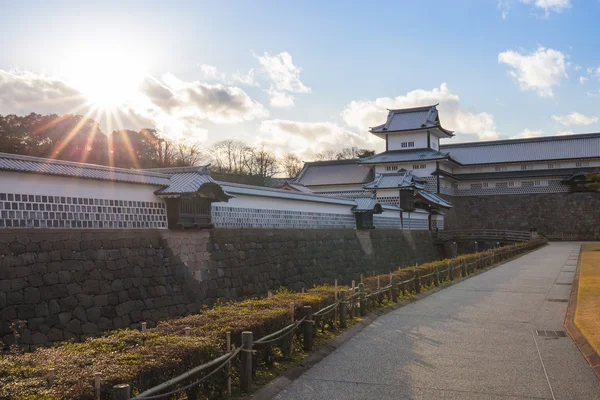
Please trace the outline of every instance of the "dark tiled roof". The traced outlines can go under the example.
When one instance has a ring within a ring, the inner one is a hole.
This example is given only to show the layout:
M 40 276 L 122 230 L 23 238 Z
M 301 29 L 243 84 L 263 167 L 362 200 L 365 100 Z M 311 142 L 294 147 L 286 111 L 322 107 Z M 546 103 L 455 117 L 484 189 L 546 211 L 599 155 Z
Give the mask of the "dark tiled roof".
M 448 154 L 430 149 L 416 149 L 412 150 L 402 150 L 388 151 L 365 158 L 359 160 L 360 163 L 365 164 L 372 164 L 401 162 L 422 161 L 446 159 L 450 158 Z
M 171 194 L 194 193 L 198 191 L 203 184 L 208 183 L 217 183 L 209 176 L 211 175 L 199 173 L 190 172 L 186 173 L 173 174 L 170 178 L 170 185 L 157 191 L 156 194 Z
M 444 208 L 451 208 L 452 204 L 446 200 L 435 194 L 431 192 L 426 191 L 422 190 L 415 194 L 415 196 L 421 196 L 426 200 L 430 202 L 440 206 Z
M 416 177 L 404 169 L 402 172 L 381 174 L 377 175 L 374 181 L 364 185 L 365 189 L 375 189 L 398 188 L 407 188 L 411 187 L 419 189 L 423 189 L 425 185 L 421 184 L 422 180 Z
M 358 160 L 341 160 L 329 161 L 307 162 L 296 180 L 299 183 L 305 186 L 333 185 L 342 184 L 360 184 L 368 182 L 373 179 L 373 174 L 372 169 L 358 164 Z
M 523 139 L 500 140 L 496 141 L 464 143 L 460 144 L 447 144 L 440 146 L 440 151 L 449 153 L 451 158 L 462 164 L 482 164 L 516 162 L 522 162 L 600 157 L 600 132 L 591 134 L 576 134 L 572 135 Z
M 406 109 L 397 109 L 389 110 L 387 120 L 385 124 L 371 128 L 370 131 L 375 134 L 384 134 L 390 132 L 394 132 L 409 131 L 432 128 L 438 128 L 448 136 L 452 136 L 452 132 L 448 131 L 441 127 L 437 108 L 437 104 L 428 106 Z
M 35 173 L 70 177 L 103 180 L 164 186 L 170 185 L 169 175 L 152 171 L 119 168 L 90 164 L 57 160 L 11 154 L 0 153 L 0 170 Z

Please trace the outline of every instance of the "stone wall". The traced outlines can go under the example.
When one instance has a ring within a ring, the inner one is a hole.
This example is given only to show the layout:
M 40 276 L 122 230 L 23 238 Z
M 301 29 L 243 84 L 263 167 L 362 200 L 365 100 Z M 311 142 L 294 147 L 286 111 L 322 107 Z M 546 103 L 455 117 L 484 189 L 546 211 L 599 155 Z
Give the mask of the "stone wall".
M 508 195 L 468 197 L 452 197 L 453 208 L 446 215 L 446 229 L 456 230 L 465 229 L 485 229 L 528 230 L 535 227 L 540 234 L 551 240 L 600 240 L 600 193 L 596 192 L 573 193 Z
M 400 266 L 429 261 L 439 257 L 428 231 L 370 230 L 334 229 L 262 230 L 217 229 L 204 231 L 110 231 L 42 230 L 0 231 L 0 336 L 6 346 L 15 341 L 10 326 L 15 319 L 27 321 L 20 341 L 28 348 L 66 339 L 80 339 L 113 329 L 138 326 L 139 322 L 147 321 L 150 327 L 160 320 L 196 312 L 204 305 L 212 305 L 218 300 L 234 300 L 264 294 L 283 285 L 297 290 L 322 283 L 332 283 L 334 279 L 347 283 L 363 274 L 389 271 Z

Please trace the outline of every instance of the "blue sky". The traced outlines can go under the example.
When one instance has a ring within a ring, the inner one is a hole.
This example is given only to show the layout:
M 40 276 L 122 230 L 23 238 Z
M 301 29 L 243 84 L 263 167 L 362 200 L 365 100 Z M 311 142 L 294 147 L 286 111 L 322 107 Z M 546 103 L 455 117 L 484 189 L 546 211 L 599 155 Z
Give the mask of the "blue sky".
M 103 128 L 153 126 L 170 136 L 198 141 L 207 146 L 225 138 L 242 139 L 253 144 L 263 143 L 280 153 L 292 151 L 307 159 L 322 149 L 353 145 L 381 149 L 382 143 L 367 132 L 368 127 L 385 121 L 385 108 L 414 106 L 439 101 L 443 125 L 458 132 L 452 142 L 600 131 L 600 33 L 595 26 L 600 10 L 599 0 L 510 0 L 464 1 L 326 2 L 259 1 L 217 2 L 104 2 L 95 6 L 73 2 L 7 2 L 0 7 L 0 114 L 86 112 L 102 121 Z M 106 117 L 112 112 L 121 118 Z

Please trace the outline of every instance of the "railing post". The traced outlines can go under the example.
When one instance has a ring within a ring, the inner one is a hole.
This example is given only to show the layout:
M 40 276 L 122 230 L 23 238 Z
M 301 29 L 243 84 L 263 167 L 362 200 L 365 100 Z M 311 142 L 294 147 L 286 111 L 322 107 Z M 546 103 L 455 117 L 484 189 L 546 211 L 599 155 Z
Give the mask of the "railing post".
M 253 362 L 252 358 L 253 350 L 252 351 L 253 343 L 253 335 L 251 331 L 243 331 L 242 334 L 241 369 L 240 367 L 240 382 L 242 391 L 246 392 L 250 392 L 252 389 L 252 366 Z
M 466 260 L 462 260 L 461 267 L 462 277 L 466 277 L 468 273 L 467 270 Z
M 359 285 L 359 298 L 360 316 L 362 317 L 366 316 L 366 301 L 364 287 L 364 283 L 361 282 Z
M 398 302 L 398 286 L 396 282 L 396 277 L 395 279 L 394 275 L 391 275 L 391 287 L 390 292 L 391 290 L 391 296 L 392 300 L 394 303 Z
M 421 287 L 421 280 L 420 276 L 419 271 L 418 269 L 415 269 L 415 276 L 414 283 L 415 293 L 418 294 L 420 293 Z
M 448 261 L 448 277 L 449 281 L 453 281 L 454 279 L 454 266 L 452 262 L 453 261 Z
M 120 385 L 115 385 L 113 388 L 113 400 L 130 400 L 130 386 L 127 384 L 118 384 Z
M 227 395 L 231 395 L 232 390 L 231 386 L 232 382 L 231 375 L 231 362 L 228 362 L 225 371 L 227 375 L 226 385 Z M 229 332 L 226 332 L 226 352 L 230 352 L 232 350 L 231 347 L 231 332 L 227 331 Z
M 313 334 L 312 329 L 313 331 L 313 314 L 311 306 L 303 306 L 303 316 L 306 318 L 303 323 L 303 345 L 305 351 L 312 351 Z
M 437 287 L 441 286 L 440 285 L 440 280 L 439 267 L 437 266 L 435 267 L 434 280 L 434 285 Z
M 346 317 L 347 319 L 347 304 L 346 302 L 347 292 L 344 290 L 340 292 L 340 297 L 339 312 L 340 328 L 346 328 L 347 326 Z

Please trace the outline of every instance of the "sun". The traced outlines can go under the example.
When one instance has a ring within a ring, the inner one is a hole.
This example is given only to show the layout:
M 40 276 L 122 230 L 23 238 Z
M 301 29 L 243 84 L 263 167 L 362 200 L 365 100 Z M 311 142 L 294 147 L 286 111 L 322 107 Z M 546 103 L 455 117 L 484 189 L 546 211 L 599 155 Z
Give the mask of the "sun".
M 65 65 L 65 75 L 74 88 L 81 92 L 87 102 L 98 109 L 114 109 L 127 103 L 139 95 L 139 89 L 145 74 L 144 64 L 141 59 L 136 56 L 135 52 L 126 51 L 117 47 L 112 48 L 108 46 L 94 46 L 87 49 L 75 52 Z

